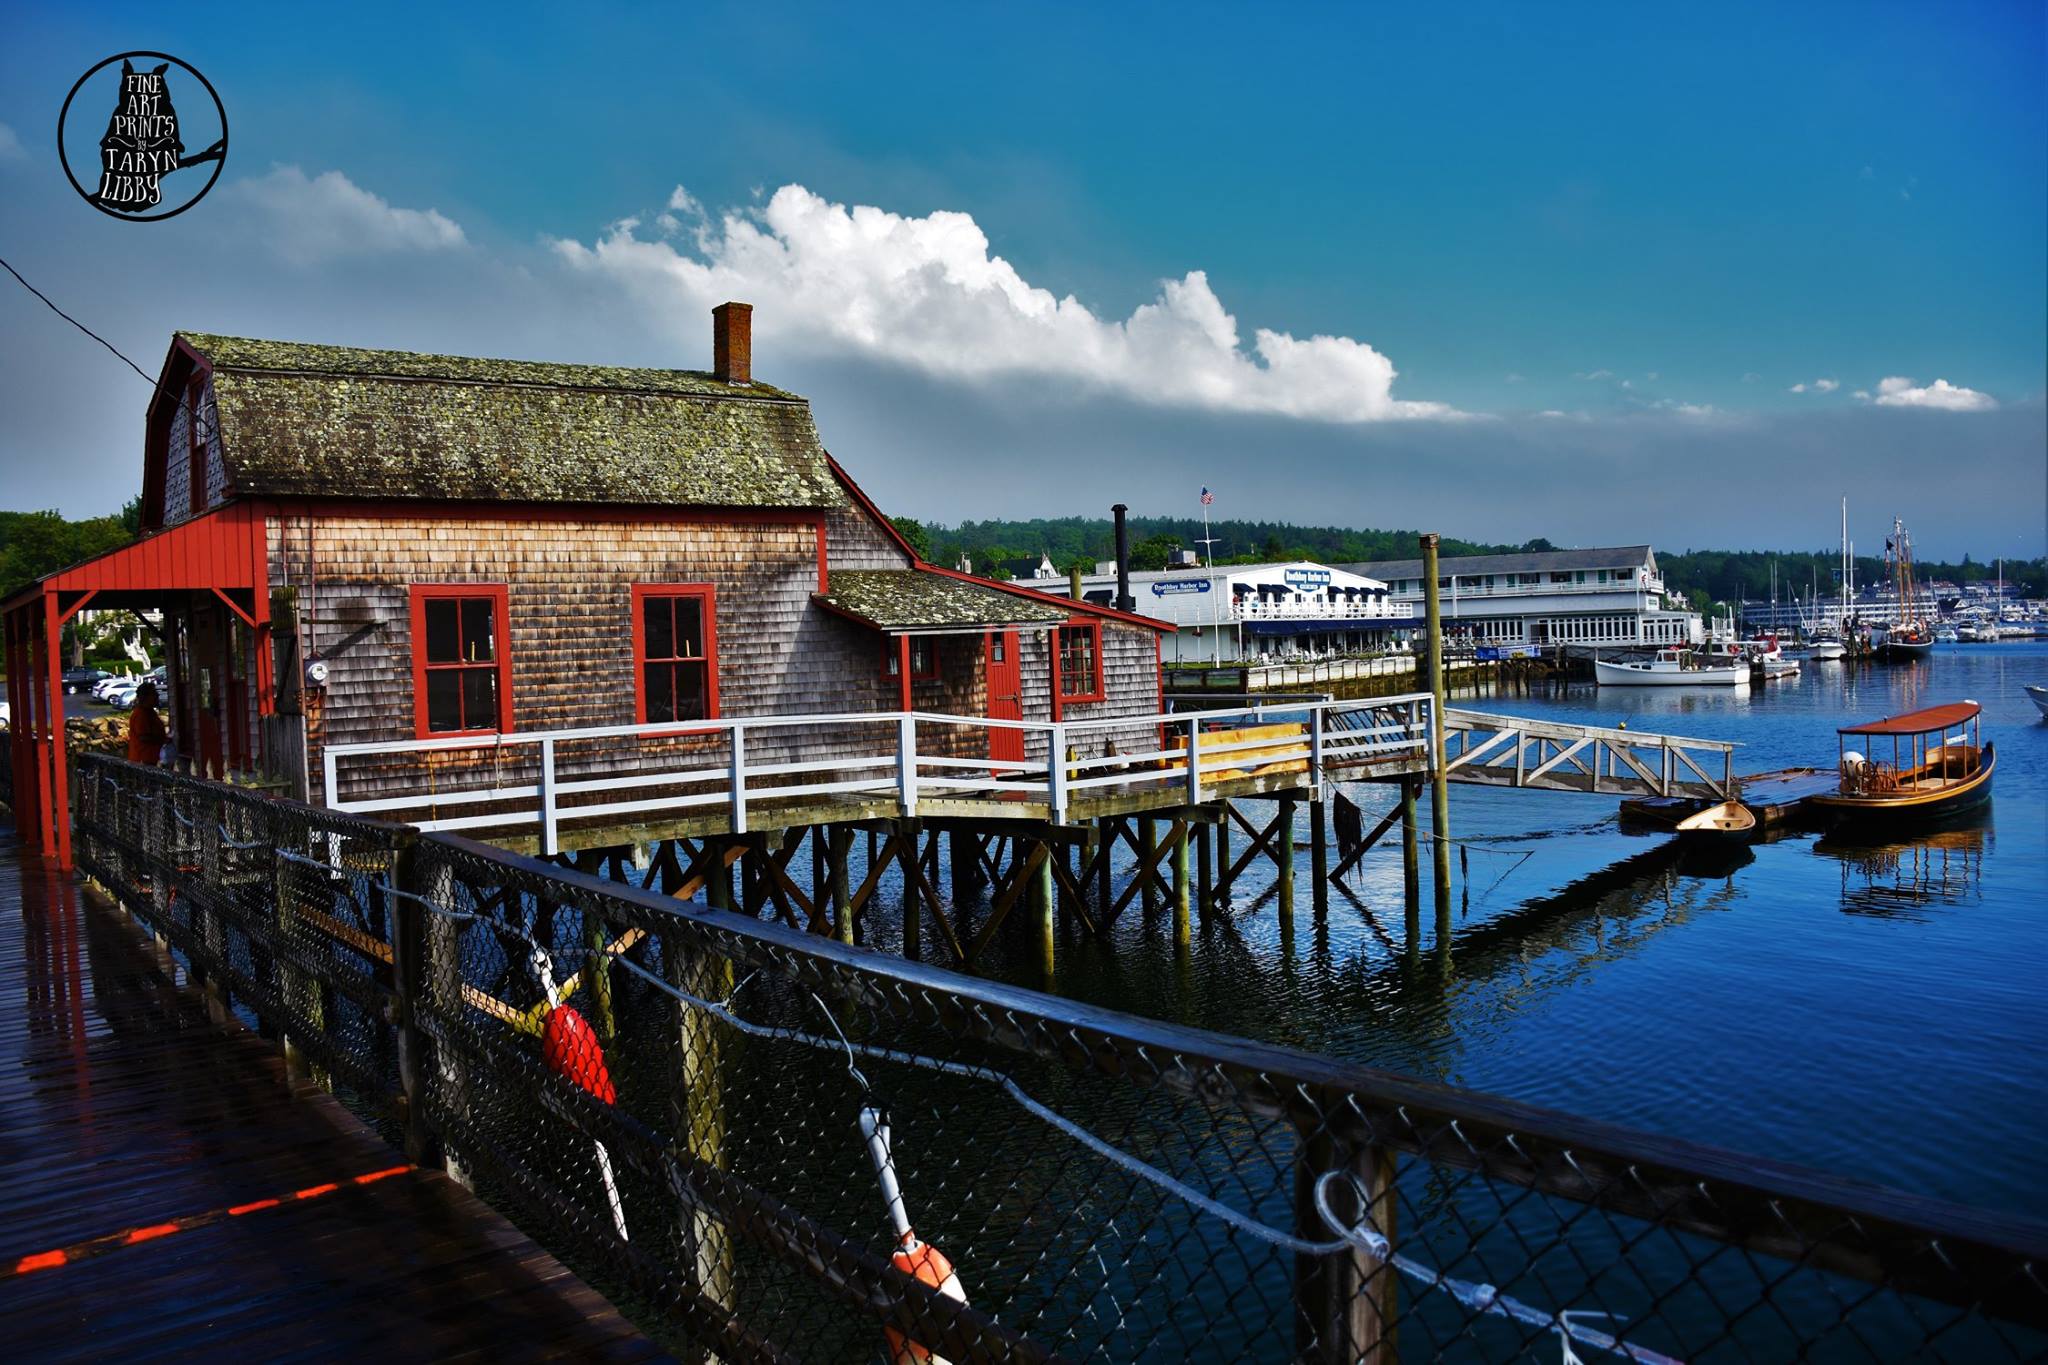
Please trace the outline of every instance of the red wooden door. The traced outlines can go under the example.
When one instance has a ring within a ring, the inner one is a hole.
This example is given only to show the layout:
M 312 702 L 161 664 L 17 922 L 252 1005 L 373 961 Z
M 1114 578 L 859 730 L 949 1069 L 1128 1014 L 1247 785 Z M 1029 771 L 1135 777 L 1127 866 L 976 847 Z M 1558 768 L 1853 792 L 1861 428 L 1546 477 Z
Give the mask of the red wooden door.
M 1023 720 L 1018 631 L 990 631 L 985 638 L 987 689 L 987 715 L 990 719 Z M 989 758 L 997 761 L 1022 763 L 1025 751 L 1024 730 L 992 726 L 989 741 Z

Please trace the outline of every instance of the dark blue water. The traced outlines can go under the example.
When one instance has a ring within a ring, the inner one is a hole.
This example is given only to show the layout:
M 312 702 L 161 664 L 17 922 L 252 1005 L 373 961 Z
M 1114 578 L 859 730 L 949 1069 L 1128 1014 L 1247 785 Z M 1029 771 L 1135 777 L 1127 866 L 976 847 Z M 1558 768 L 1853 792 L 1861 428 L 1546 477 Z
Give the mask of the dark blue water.
M 1321 920 L 1310 911 L 1305 858 L 1291 927 L 1262 882 L 1243 881 L 1233 912 L 1200 930 L 1192 952 L 1175 954 L 1163 924 L 1128 912 L 1111 943 L 1063 938 L 1057 984 L 1063 993 L 1169 1019 L 1291 1044 L 1630 1125 L 1844 1172 L 1945 1198 L 2048 1216 L 2040 1101 L 2048 1079 L 2048 732 L 2021 684 L 2048 683 L 2048 646 L 1954 646 L 1917 665 L 1808 664 L 1800 677 L 1739 691 L 1564 688 L 1538 695 L 1459 698 L 1463 706 L 1741 742 L 1738 772 L 1835 763 L 1837 725 L 1963 697 L 1979 701 L 1999 759 L 1992 809 L 1965 827 L 1873 846 L 1803 832 L 1757 847 L 1746 865 L 1705 875 L 1673 858 L 1669 841 L 1622 832 L 1616 798 L 1453 786 L 1452 834 L 1475 842 L 1455 883 L 1450 967 L 1435 954 L 1426 871 L 1420 964 L 1406 959 L 1398 839 L 1385 840 Z M 1391 790 L 1363 784 L 1346 790 L 1372 813 L 1388 808 Z

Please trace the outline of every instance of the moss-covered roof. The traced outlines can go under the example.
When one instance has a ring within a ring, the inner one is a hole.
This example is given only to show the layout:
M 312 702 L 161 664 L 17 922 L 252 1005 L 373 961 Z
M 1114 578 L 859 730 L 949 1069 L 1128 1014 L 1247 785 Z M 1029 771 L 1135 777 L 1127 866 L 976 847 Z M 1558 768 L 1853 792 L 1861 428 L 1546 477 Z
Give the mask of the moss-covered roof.
M 935 629 L 953 627 L 1035 625 L 1063 623 L 1072 613 L 1067 609 L 933 571 L 913 570 L 831 570 L 826 592 L 817 595 L 820 601 L 883 630 Z
M 234 490 L 243 496 L 314 496 L 819 508 L 845 506 L 804 400 L 764 384 L 730 385 L 706 373 L 476 359 L 179 333 L 212 367 L 223 450 Z

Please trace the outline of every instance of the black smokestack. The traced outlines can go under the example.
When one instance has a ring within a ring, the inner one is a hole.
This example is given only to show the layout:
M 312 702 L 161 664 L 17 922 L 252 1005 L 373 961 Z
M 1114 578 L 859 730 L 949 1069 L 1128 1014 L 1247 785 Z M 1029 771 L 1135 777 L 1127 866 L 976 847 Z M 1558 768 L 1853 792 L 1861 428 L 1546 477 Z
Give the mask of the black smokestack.
M 1135 611 L 1135 601 L 1130 592 L 1129 574 L 1130 570 L 1128 527 L 1126 520 L 1127 506 L 1119 502 L 1112 507 L 1115 537 L 1115 556 L 1117 576 L 1117 593 L 1116 604 L 1119 610 L 1130 612 Z

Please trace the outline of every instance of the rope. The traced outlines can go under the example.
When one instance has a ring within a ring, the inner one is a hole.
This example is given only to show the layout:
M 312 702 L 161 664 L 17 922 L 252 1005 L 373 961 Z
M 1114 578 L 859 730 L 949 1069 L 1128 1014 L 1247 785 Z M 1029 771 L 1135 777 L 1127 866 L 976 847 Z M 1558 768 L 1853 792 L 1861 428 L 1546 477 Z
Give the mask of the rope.
M 1624 1342 L 1573 1320 L 1579 1316 L 1614 1316 L 1579 1310 L 1549 1313 L 1501 1293 L 1495 1286 L 1445 1275 L 1404 1254 L 1392 1253 L 1388 1239 L 1366 1225 L 1347 1223 L 1328 1206 L 1328 1191 L 1336 1181 L 1349 1180 L 1358 1188 L 1354 1174 L 1336 1169 L 1317 1177 L 1314 1206 L 1328 1228 L 1338 1234 L 1334 1240 L 1316 1241 L 1262 1223 L 1120 1149 L 1035 1099 L 1007 1074 L 986 1066 L 943 1060 L 892 1048 L 850 1042 L 827 1008 L 837 1039 L 756 1023 L 735 1015 L 723 1004 L 704 1000 L 676 987 L 629 960 L 621 958 L 621 965 L 680 1001 L 709 1014 L 748 1035 L 846 1053 L 850 1072 L 867 1088 L 854 1060 L 859 1055 L 995 1084 L 1024 1110 L 1128 1173 L 1170 1193 L 1233 1228 L 1284 1251 L 1321 1256 L 1359 1248 L 1429 1289 L 1441 1289 L 1475 1312 L 1503 1317 L 1559 1334 L 1561 1339 L 1612 1352 L 1649 1365 L 1679 1365 L 1675 1358 Z M 822 1009 L 825 1002 L 811 993 Z

